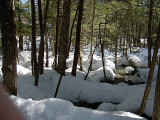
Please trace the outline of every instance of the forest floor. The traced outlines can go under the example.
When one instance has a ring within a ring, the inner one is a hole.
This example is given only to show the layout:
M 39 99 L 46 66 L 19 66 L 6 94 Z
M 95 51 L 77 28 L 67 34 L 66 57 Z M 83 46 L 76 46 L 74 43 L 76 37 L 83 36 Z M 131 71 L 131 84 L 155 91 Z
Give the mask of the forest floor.
M 149 68 L 147 68 L 147 48 L 140 48 L 135 51 L 127 56 L 127 58 L 123 58 L 121 50 L 118 53 L 118 62 L 117 67 L 114 63 L 114 53 L 107 50 L 105 50 L 105 59 L 106 73 L 108 82 L 104 82 L 104 77 L 102 64 L 101 57 L 101 53 L 99 49 L 97 49 L 93 57 L 93 65 L 88 77 L 87 80 L 83 80 L 86 74 L 88 69 L 90 60 L 88 58 L 90 48 L 87 46 L 82 50 L 83 62 L 83 71 L 80 71 L 78 65 L 77 73 L 76 77 L 71 76 L 73 57 L 74 53 L 70 52 L 69 60 L 67 58 L 67 63 L 66 76 L 62 77 L 62 79 L 58 93 L 57 98 L 53 98 L 55 92 L 60 75 L 55 71 L 51 68 L 54 58 L 51 51 L 49 51 L 49 68 L 45 68 L 44 74 L 40 76 L 39 83 L 38 87 L 34 86 L 34 78 L 31 74 L 31 52 L 26 50 L 19 52 L 19 64 L 17 65 L 18 81 L 18 97 L 14 96 L 10 97 L 14 102 L 24 116 L 28 120 L 144 120 L 146 119 L 135 114 L 137 111 L 139 109 L 146 85 Z M 153 109 L 154 95 L 155 84 L 157 71 L 157 67 L 156 66 L 154 74 L 153 82 L 147 105 L 144 112 L 147 116 L 152 116 Z M 2 72 L 0 72 L 0 79 L 2 82 Z M 135 65 L 137 69 L 135 72 Z M 0 56 L 0 62 L 2 59 Z

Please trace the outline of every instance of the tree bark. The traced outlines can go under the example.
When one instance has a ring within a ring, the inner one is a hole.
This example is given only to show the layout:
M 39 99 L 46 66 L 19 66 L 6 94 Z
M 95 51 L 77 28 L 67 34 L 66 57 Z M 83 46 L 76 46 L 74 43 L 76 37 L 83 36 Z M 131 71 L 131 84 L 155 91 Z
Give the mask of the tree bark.
M 116 36 L 115 41 L 116 39 L 115 50 L 115 65 L 117 65 L 117 58 L 118 46 L 118 40 Z
M 83 12 L 83 8 L 84 0 L 79 0 L 79 11 L 78 20 L 76 32 L 76 42 L 74 56 L 73 65 L 72 69 L 72 73 L 70 73 L 74 76 L 76 76 L 76 72 L 78 60 L 78 57 L 80 49 L 80 40 L 81 28 L 82 20 Z
M 76 20 L 79 8 L 79 6 L 77 6 L 76 14 L 75 14 L 73 22 L 71 27 L 70 34 L 69 45 L 68 49 L 68 53 L 67 53 L 69 57 L 69 53 L 72 39 L 72 34 L 75 22 L 75 20 Z
M 85 80 L 86 80 L 89 74 L 90 69 L 91 71 L 92 66 L 93 56 L 96 49 L 98 45 L 96 45 L 94 49 L 90 59 L 90 63 L 87 74 L 86 75 L 84 79 Z
M 138 112 L 139 116 L 140 114 L 141 116 L 144 111 L 147 101 L 149 94 L 152 84 L 152 80 L 155 67 L 156 64 L 158 51 L 160 42 L 160 21 L 158 27 L 157 31 L 158 29 L 157 33 L 157 37 L 155 42 L 155 46 L 153 55 L 150 69 L 148 76 L 148 80 L 146 88 L 144 94 L 142 102 Z
M 20 35 L 19 38 L 19 50 L 23 51 L 23 35 Z
M 35 81 L 34 85 L 37 86 L 38 86 L 39 74 L 38 64 L 37 61 L 37 57 L 36 52 L 37 54 L 36 49 L 36 23 L 35 8 L 35 1 L 33 0 L 31 0 L 31 4 L 32 16 L 32 55 L 31 53 L 32 57 L 32 62 L 31 60 L 32 63 L 33 71 L 35 79 Z
M 92 19 L 91 26 L 91 39 L 90 37 L 91 42 L 91 46 L 90 53 L 88 59 L 92 54 L 92 50 L 93 44 L 92 40 L 93 42 L 93 38 L 94 26 L 95 12 L 95 7 L 96 9 L 95 4 L 96 6 L 96 0 L 94 0 L 93 7 Z
M 65 75 L 66 63 L 67 55 L 68 47 L 69 39 L 68 41 L 69 35 L 69 30 L 70 18 L 70 14 L 71 0 L 65 0 L 63 4 L 63 9 L 62 24 L 61 29 L 60 42 L 59 51 L 58 66 L 58 72 L 63 75 Z
M 126 37 L 125 39 L 126 35 L 124 33 L 123 44 L 123 57 L 125 57 L 125 49 Z
M 58 47 L 58 43 L 59 29 L 59 12 L 60 6 L 59 8 L 60 4 L 60 0 L 57 0 L 57 12 L 56 25 L 56 36 L 55 49 L 55 70 L 57 70 L 57 55 Z
M 43 68 L 44 60 L 43 62 L 44 58 L 44 35 L 43 28 L 44 30 L 43 22 L 42 9 L 41 0 L 38 0 L 38 7 L 39 19 L 40 33 L 41 38 L 39 48 L 38 62 L 39 74 L 43 74 Z
M 151 56 L 152 43 L 153 43 L 151 35 L 152 35 L 152 13 L 153 9 L 152 11 L 153 7 L 153 0 L 150 0 L 149 10 L 148 17 L 148 37 L 147 35 L 148 39 L 147 37 L 148 52 L 148 67 L 151 67 L 151 63 L 152 55 Z
M 12 0 L 0 0 L 0 21 L 1 25 L 2 43 L 2 52 L 3 56 L 2 63 L 3 81 L 4 85 L 7 87 L 11 95 L 17 95 L 17 66 L 16 68 L 17 63 L 16 59 L 17 55 L 17 49 L 16 32 L 16 28 L 14 20 L 14 1 Z
M 159 64 L 157 76 L 156 87 L 155 93 L 154 106 L 152 120 L 159 120 L 160 118 L 160 64 Z
M 23 30 L 21 29 L 24 29 L 19 26 L 18 30 L 19 28 L 18 32 L 19 30 L 19 50 L 23 51 L 23 34 L 22 36 Z M 19 24 L 22 23 L 21 16 L 20 17 L 20 12 L 18 10 L 18 22 Z M 21 7 L 20 3 L 21 5 L 20 0 L 18 0 L 16 1 L 19 2 L 18 8 L 19 7 L 20 8 Z
M 46 33 L 46 38 L 45 36 L 46 40 L 46 67 L 48 67 L 48 61 L 49 63 L 48 56 L 48 33 Z
M 40 30 L 41 42 L 40 40 L 39 54 L 38 59 L 39 73 L 42 74 L 43 74 L 44 65 L 43 67 L 44 63 L 44 37 L 46 25 L 47 18 L 49 6 L 49 0 L 46 0 L 46 4 L 44 12 L 44 23 L 43 20 L 42 11 L 41 0 L 38 0 L 38 4 L 39 18 Z

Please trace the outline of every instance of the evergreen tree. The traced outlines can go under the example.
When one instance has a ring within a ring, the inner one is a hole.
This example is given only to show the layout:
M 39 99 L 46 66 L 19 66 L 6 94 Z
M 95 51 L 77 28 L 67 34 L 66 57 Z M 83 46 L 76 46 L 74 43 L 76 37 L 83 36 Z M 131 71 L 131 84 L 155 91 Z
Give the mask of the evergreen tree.
M 17 95 L 17 66 L 16 68 L 17 60 L 16 62 L 17 54 L 17 49 L 16 32 L 16 28 L 14 18 L 14 0 L 0 0 L 0 21 L 1 25 L 2 41 L 3 61 L 2 59 L 3 66 L 2 64 L 3 80 L 4 85 L 8 88 L 9 92 L 14 95 Z

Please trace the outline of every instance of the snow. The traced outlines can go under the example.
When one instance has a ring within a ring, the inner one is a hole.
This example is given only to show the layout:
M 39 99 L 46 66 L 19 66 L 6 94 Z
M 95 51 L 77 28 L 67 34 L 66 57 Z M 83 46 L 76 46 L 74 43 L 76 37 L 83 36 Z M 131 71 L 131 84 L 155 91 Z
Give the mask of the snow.
M 17 65 L 17 75 L 20 76 L 27 75 L 31 75 L 31 70 L 24 67 L 20 65 Z
M 90 81 L 86 81 L 82 79 L 73 77 L 74 76 L 68 75 L 62 78 L 62 80 L 57 97 L 61 99 L 68 100 L 74 102 L 80 102 L 95 103 L 99 102 L 110 103 L 118 104 L 116 106 L 116 112 L 117 110 L 124 111 L 128 111 L 133 112 L 137 111 L 141 103 L 141 102 L 145 87 L 145 85 L 141 85 L 129 86 L 124 83 L 119 84 L 117 85 L 113 85 L 106 83 L 97 83 Z M 59 74 L 56 72 L 50 69 L 45 69 L 45 73 L 44 74 L 40 76 L 39 85 L 40 86 L 36 87 L 32 84 L 34 84 L 34 80 L 32 76 L 27 76 L 29 75 L 19 77 L 18 83 L 19 89 L 19 95 L 23 98 L 27 99 L 31 98 L 34 100 L 40 100 L 47 99 L 53 97 L 59 78 Z M 154 92 L 153 88 L 156 86 L 153 86 L 150 97 L 149 101 L 151 101 L 150 103 L 148 102 L 146 107 L 145 112 L 148 115 L 152 115 L 152 108 L 151 110 L 149 109 L 153 106 L 154 96 Z
M 137 65 L 135 66 L 146 67 L 148 66 L 148 56 L 147 58 L 148 54 L 148 50 L 145 48 L 141 48 L 139 49 L 135 52 L 131 53 L 133 54 L 128 55 L 128 60 L 131 60 Z
M 50 67 L 44 69 L 44 74 L 40 75 L 39 83 L 38 87 L 34 86 L 34 78 L 31 74 L 31 51 L 25 51 L 19 52 L 19 64 L 17 65 L 18 85 L 18 91 L 19 97 L 12 96 L 10 97 L 14 102 L 17 106 L 20 111 L 25 116 L 27 120 L 48 120 L 52 119 L 59 120 L 102 120 L 106 119 L 111 120 L 145 120 L 145 119 L 134 114 L 139 109 L 142 99 L 146 85 L 146 83 L 139 85 L 134 85 L 130 86 L 124 83 L 121 83 L 117 85 L 106 83 L 101 83 L 101 81 L 104 81 L 104 76 L 101 57 L 101 53 L 97 49 L 93 57 L 92 72 L 91 70 L 89 74 L 87 80 L 83 80 L 86 74 L 89 66 L 90 60 L 88 57 L 90 49 L 86 47 L 82 52 L 83 58 L 83 71 L 77 70 L 77 76 L 75 77 L 71 76 L 72 65 L 73 61 L 73 52 L 71 52 L 67 62 L 66 76 L 63 76 L 58 93 L 57 98 L 53 98 L 57 85 L 60 75 L 55 71 L 51 68 L 54 58 L 51 51 L 49 53 L 49 59 Z M 128 55 L 127 59 L 122 57 L 122 53 L 118 52 L 118 65 L 128 65 L 125 69 L 126 73 L 130 73 L 135 70 L 130 66 L 128 61 L 131 60 L 138 66 L 138 73 L 132 76 L 128 75 L 125 80 L 130 80 L 135 83 L 147 82 L 149 68 L 140 68 L 143 67 L 147 67 L 147 49 L 142 48 Z M 105 50 L 105 68 L 107 80 L 111 80 L 113 81 L 116 76 L 115 72 L 116 68 L 114 61 L 114 53 L 109 51 Z M 144 112 L 149 116 L 152 116 L 153 110 L 154 94 L 155 84 L 157 73 L 158 68 L 156 67 L 154 72 L 153 83 L 147 104 Z M 103 103 L 95 110 L 84 108 L 75 107 L 72 102 L 78 103 L 76 102 L 93 103 Z M 2 72 L 0 72 L 0 78 L 2 81 Z
M 90 77 L 89 75 L 90 79 L 90 80 L 97 81 L 104 81 L 104 76 L 103 67 L 100 67 L 100 68 L 94 71 L 91 71 L 90 73 Z M 115 74 L 111 68 L 105 67 L 105 71 L 107 80 L 114 80 Z
M 118 119 L 127 120 L 145 120 L 144 118 L 140 117 L 137 115 L 127 112 L 120 111 L 116 112 L 105 112 L 83 108 L 79 108 L 74 106 L 71 102 L 63 100 L 57 99 L 52 98 L 39 101 L 35 101 L 30 99 L 25 100 L 21 98 L 17 97 L 11 96 L 11 98 L 19 108 L 20 110 L 25 116 L 27 120 L 67 120 L 107 120 L 105 119 L 112 120 L 120 120 Z
M 132 74 L 130 73 L 134 72 L 134 68 L 130 66 L 129 66 L 125 68 L 125 72 L 128 74 Z
M 136 75 L 131 76 L 127 76 L 126 79 L 126 80 L 130 80 L 135 83 L 138 83 L 147 82 L 149 70 L 149 68 L 140 68 L 138 72 L 139 73 L 134 74 Z M 153 78 L 152 81 L 155 82 L 157 78 L 158 67 L 156 65 L 154 72 Z

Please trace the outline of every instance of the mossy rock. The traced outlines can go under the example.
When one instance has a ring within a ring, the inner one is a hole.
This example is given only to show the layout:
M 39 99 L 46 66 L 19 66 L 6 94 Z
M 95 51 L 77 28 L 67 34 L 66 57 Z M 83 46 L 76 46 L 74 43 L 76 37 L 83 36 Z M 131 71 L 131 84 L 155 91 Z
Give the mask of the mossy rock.
M 138 72 L 138 68 L 135 62 L 131 59 L 128 61 L 129 65 L 130 66 L 134 68 L 134 73 L 133 71 L 131 75 L 133 75 L 137 73 Z

